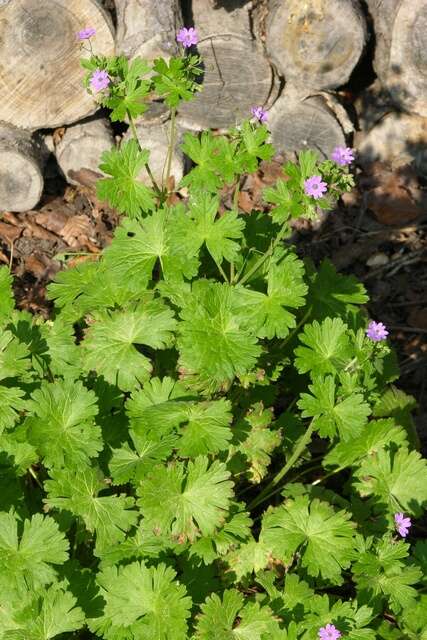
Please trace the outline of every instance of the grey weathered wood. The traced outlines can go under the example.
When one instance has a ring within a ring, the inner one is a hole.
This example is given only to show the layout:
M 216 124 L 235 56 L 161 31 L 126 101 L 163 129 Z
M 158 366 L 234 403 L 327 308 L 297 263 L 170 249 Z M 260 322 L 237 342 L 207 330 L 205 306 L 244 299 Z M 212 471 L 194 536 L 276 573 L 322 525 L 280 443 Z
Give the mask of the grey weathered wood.
M 366 23 L 358 0 L 269 0 L 269 12 L 266 22 L 266 47 L 269 55 L 281 74 L 294 85 L 319 89 L 335 88 L 345 83 L 362 55 L 366 38 Z
M 96 0 L 50 0 L 46 2 L 38 0 L 14 0 L 6 3 L 0 3 L 0 86 L 2 90 L 2 99 L 0 103 L 0 120 L 31 130 L 54 127 L 74 122 L 94 112 L 96 107 L 94 100 L 85 90 L 82 83 L 84 73 L 80 65 L 80 58 L 90 56 L 88 52 L 82 51 L 77 35 L 78 31 L 89 26 L 96 28 L 96 35 L 92 38 L 94 51 L 99 54 L 111 55 L 114 51 L 114 40 L 109 16 Z
M 176 41 L 176 33 L 182 25 L 182 16 L 178 0 L 120 0 L 116 2 L 117 24 L 116 42 L 118 51 L 131 58 L 138 56 L 151 60 L 157 57 L 173 55 L 179 50 Z
M 149 163 L 150 168 L 158 184 L 163 184 L 166 178 L 165 171 L 166 173 L 165 165 L 169 141 L 169 122 L 162 123 L 158 122 L 151 123 L 146 121 L 141 120 L 136 126 L 138 138 L 142 148 L 146 149 L 150 152 Z M 176 139 L 177 141 L 172 158 L 171 173 L 175 180 L 176 186 L 183 176 L 184 166 L 184 160 L 183 155 L 179 148 L 179 142 L 182 134 L 179 130 Z M 151 187 L 151 182 L 146 170 L 144 168 L 138 178 Z M 123 141 L 129 140 L 132 136 L 131 130 L 128 130 L 123 139 Z
M 215 35 L 236 35 L 245 36 L 251 39 L 251 22 L 250 13 L 253 3 L 249 0 L 196 0 L 192 5 L 192 16 L 198 34 L 201 39 Z
M 198 45 L 198 51 L 202 57 L 204 68 L 203 89 L 192 101 L 181 105 L 180 112 L 183 121 L 188 128 L 198 129 L 211 128 L 224 129 L 239 123 L 243 118 L 250 117 L 250 107 L 256 105 L 269 105 L 274 89 L 274 78 L 272 68 L 260 48 L 252 40 L 232 35 L 217 35 L 201 40 Z
M 405 110 L 423 116 L 427 116 L 427 0 L 368 0 L 367 4 L 374 21 L 376 38 L 375 69 L 381 82 L 387 89 L 396 105 Z
M 317 151 L 321 158 L 329 158 L 335 146 L 341 146 L 345 144 L 345 138 L 343 129 L 331 107 L 321 95 L 314 96 L 300 95 L 297 91 L 288 89 L 278 99 L 269 113 L 269 126 L 272 137 L 272 141 L 277 151 L 290 158 L 298 151 L 311 149 Z M 328 97 L 330 103 L 333 97 Z
M 356 135 L 355 144 L 357 150 L 358 162 L 364 165 L 379 161 L 387 164 L 392 170 L 396 170 L 406 165 L 412 165 L 419 175 L 427 176 L 427 118 L 411 114 L 391 113 L 384 116 L 366 135 Z
M 38 203 L 41 197 L 44 185 L 43 170 L 48 154 L 41 137 L 30 132 L 0 123 L 0 211 L 7 211 L 19 212 L 33 209 Z
M 103 174 L 99 168 L 100 159 L 103 152 L 110 150 L 114 143 L 113 135 L 108 121 L 102 118 L 94 118 L 71 126 L 67 128 L 64 134 L 56 146 L 55 153 L 58 163 L 67 181 L 72 184 L 80 184 L 76 177 L 82 169 L 86 169 Z

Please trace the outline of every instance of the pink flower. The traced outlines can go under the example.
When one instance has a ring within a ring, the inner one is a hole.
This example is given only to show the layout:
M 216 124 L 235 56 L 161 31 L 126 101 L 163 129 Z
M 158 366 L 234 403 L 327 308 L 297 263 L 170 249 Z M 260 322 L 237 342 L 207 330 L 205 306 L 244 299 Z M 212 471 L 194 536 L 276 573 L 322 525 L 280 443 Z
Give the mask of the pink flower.
M 77 36 L 79 40 L 84 40 L 89 39 L 96 34 L 96 29 L 91 27 L 88 27 L 78 32 Z
M 184 48 L 188 48 L 198 43 L 198 38 L 197 31 L 192 27 L 188 28 L 188 29 L 184 27 L 180 29 L 177 35 L 177 41 L 182 44 Z
M 342 637 L 340 636 L 342 635 L 340 631 L 332 624 L 327 624 L 326 626 L 319 629 L 318 635 L 320 639 L 321 640 L 337 640 Z
M 304 190 L 307 196 L 311 196 L 315 199 L 322 198 L 323 194 L 327 192 L 327 186 L 326 182 L 322 181 L 321 176 L 313 176 L 304 181 Z
M 251 108 L 251 113 L 253 117 L 257 119 L 260 123 L 263 123 L 267 121 L 268 117 L 268 113 L 260 106 L 255 107 L 255 106 Z
M 372 320 L 369 324 L 366 332 L 367 337 L 376 342 L 382 341 L 386 339 L 389 334 L 385 326 L 382 322 L 376 322 Z
M 354 160 L 354 152 L 350 147 L 345 147 L 337 146 L 334 150 L 330 158 L 339 165 L 343 166 L 351 164 Z
M 406 537 L 408 533 L 412 523 L 410 518 L 408 517 L 405 518 L 403 513 L 395 513 L 394 517 L 396 529 L 400 535 L 404 538 Z
M 101 70 L 97 69 L 93 73 L 90 79 L 90 86 L 93 92 L 98 92 L 107 88 L 110 83 L 110 79 L 107 72 L 105 70 Z

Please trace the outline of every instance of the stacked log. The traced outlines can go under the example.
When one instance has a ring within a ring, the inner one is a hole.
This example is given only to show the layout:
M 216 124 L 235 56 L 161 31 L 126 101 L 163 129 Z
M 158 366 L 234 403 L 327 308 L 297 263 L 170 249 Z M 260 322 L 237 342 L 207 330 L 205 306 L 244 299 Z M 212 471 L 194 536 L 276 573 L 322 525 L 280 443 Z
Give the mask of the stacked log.
M 321 157 L 328 157 L 335 146 L 351 144 L 352 124 L 340 101 L 340 88 L 348 82 L 366 50 L 367 21 L 374 27 L 376 84 L 357 101 L 360 129 L 354 138 L 362 163 L 391 160 L 396 166 L 410 159 L 424 176 L 427 162 L 424 148 L 427 125 L 427 0 L 247 0 L 115 0 L 116 28 L 100 0 L 16 0 L 0 3 L 0 81 L 5 90 L 0 106 L 0 209 L 18 211 L 35 207 L 43 188 L 43 171 L 47 155 L 43 137 L 58 126 L 67 128 L 52 150 L 67 181 L 77 185 L 85 174 L 97 174 L 101 154 L 115 143 L 109 123 L 95 113 L 98 105 L 82 86 L 81 57 L 91 56 L 86 46 L 80 47 L 75 34 L 89 25 L 97 30 L 91 44 L 95 53 L 110 55 L 115 51 L 131 58 L 138 56 L 150 59 L 177 54 L 176 32 L 185 24 L 196 28 L 200 39 L 197 48 L 203 60 L 202 90 L 192 102 L 182 104 L 177 117 L 181 128 L 197 131 L 207 128 L 225 130 L 249 116 L 252 105 L 267 108 L 272 139 L 279 153 L 289 156 L 302 149 L 316 149 Z M 141 145 L 150 150 L 155 178 L 160 181 L 168 142 L 167 111 L 156 101 L 136 125 Z M 171 169 L 177 183 L 184 170 L 182 155 L 175 149 Z

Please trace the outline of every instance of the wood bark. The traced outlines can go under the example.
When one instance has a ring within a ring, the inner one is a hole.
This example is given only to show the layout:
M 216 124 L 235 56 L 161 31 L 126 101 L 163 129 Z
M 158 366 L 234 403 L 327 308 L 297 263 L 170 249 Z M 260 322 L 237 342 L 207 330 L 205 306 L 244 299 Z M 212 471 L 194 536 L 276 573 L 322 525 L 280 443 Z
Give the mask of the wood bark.
M 90 57 L 90 52 L 82 50 L 76 34 L 80 30 L 88 26 L 96 28 L 96 35 L 92 38 L 94 51 L 99 54 L 111 55 L 114 50 L 113 35 L 108 15 L 95 0 L 51 0 L 44 2 L 37 0 L 15 0 L 0 4 L 0 84 L 3 88 L 3 98 L 0 104 L 0 120 L 31 130 L 54 127 L 74 122 L 94 112 L 96 107 L 93 97 L 88 95 L 82 84 L 84 73 L 80 65 L 80 57 Z
M 108 121 L 102 118 L 95 118 L 71 126 L 67 128 L 63 136 L 56 146 L 55 153 L 58 163 L 66 179 L 70 183 L 76 185 L 82 183 L 78 175 L 84 175 L 84 169 L 103 175 L 99 167 L 101 156 L 104 151 L 109 151 L 114 145 L 114 138 Z
M 383 85 L 389 92 L 395 104 L 405 110 L 423 116 L 427 116 L 427 0 L 366 0 L 374 22 L 376 38 L 375 67 L 376 72 Z
M 176 39 L 176 33 L 182 25 L 182 17 L 178 0 L 120 0 L 116 2 L 117 22 L 117 30 L 116 41 L 118 51 L 131 59 L 138 56 L 151 60 L 157 57 L 174 55 L 178 50 Z
M 5 124 L 0 124 L 0 211 L 7 211 L 19 212 L 33 209 L 38 203 L 41 197 L 44 184 L 43 169 L 48 156 L 48 152 L 44 145 L 41 137 Z
M 337 87 L 347 82 L 364 49 L 366 37 L 366 24 L 358 0 L 269 0 L 269 12 L 266 22 L 266 47 L 269 55 L 281 74 L 294 85 L 319 89 L 329 89 Z
M 274 93 L 274 81 L 273 70 L 260 48 L 252 40 L 233 35 L 216 35 L 199 41 L 198 49 L 203 61 L 204 73 L 202 81 L 202 91 L 190 102 L 182 104 L 180 111 L 183 121 L 188 128 L 197 129 L 213 128 L 224 129 L 237 124 L 244 118 L 250 117 L 250 108 L 254 105 L 268 106 Z
M 272 141 L 277 151 L 292 160 L 298 151 L 311 149 L 317 152 L 322 159 L 329 158 L 335 146 L 342 146 L 346 143 L 343 126 L 339 121 L 336 113 L 341 116 L 341 108 L 333 110 L 332 96 L 328 96 L 328 101 L 321 95 L 300 95 L 296 89 L 286 89 L 274 105 L 269 114 L 269 126 L 272 137 Z M 344 126 L 348 128 L 348 121 L 343 121 Z
M 150 153 L 149 160 L 149 166 L 158 184 L 161 185 L 166 178 L 165 173 L 165 164 L 167 155 L 169 140 L 169 122 L 148 122 L 140 121 L 136 126 L 137 133 L 140 144 L 143 149 L 147 149 Z M 178 146 L 182 134 L 178 129 L 178 134 L 176 137 L 177 142 L 172 156 L 171 173 L 177 186 L 183 175 L 184 169 L 184 160 L 183 155 Z M 138 177 L 142 181 L 151 187 L 151 182 L 146 170 L 143 169 Z M 131 130 L 128 130 L 123 139 L 123 141 L 129 140 L 132 136 Z
M 215 35 L 236 35 L 251 38 L 251 24 L 250 11 L 252 7 L 252 2 L 247 0 L 196 0 L 192 5 L 192 16 L 199 38 L 202 39 Z

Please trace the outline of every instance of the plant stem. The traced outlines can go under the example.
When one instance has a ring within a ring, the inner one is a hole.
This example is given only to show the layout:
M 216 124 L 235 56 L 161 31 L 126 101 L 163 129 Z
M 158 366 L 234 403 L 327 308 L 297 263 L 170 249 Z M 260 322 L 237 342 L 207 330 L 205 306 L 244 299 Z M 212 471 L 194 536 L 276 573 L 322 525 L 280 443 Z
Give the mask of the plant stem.
M 152 183 L 154 189 L 161 198 L 163 196 L 162 191 L 157 183 L 148 163 L 145 163 L 144 165 Z M 143 151 L 140 143 L 138 137 L 135 125 L 133 118 L 128 110 L 127 113 L 132 133 L 132 134 L 138 145 L 140 150 Z
M 288 335 L 279 345 L 279 349 L 283 349 L 285 345 L 289 342 L 298 331 L 301 327 L 303 325 L 304 325 L 310 316 L 312 311 L 312 307 L 310 306 L 307 310 L 303 317 L 301 319 L 297 324 L 296 326 Z
M 257 272 L 258 270 L 273 253 L 275 248 L 285 235 L 285 229 L 283 226 L 273 242 L 271 243 L 269 248 L 243 277 L 240 281 L 239 284 L 243 285 L 251 278 L 253 274 Z
M 217 262 L 215 260 L 216 266 L 217 264 L 218 269 L 224 280 L 224 281 L 228 283 L 229 281 L 225 272 L 221 265 Z
M 301 455 L 306 447 L 309 443 L 314 429 L 313 421 L 312 420 L 306 431 L 296 444 L 292 454 L 285 465 L 264 490 L 260 494 L 260 495 L 251 502 L 248 509 L 250 511 L 257 506 L 269 498 L 275 491 L 276 486 L 289 471 Z
M 168 149 L 167 155 L 166 172 L 166 178 L 163 186 L 167 186 L 169 180 L 171 169 L 173 153 L 174 148 L 175 144 L 176 128 L 176 108 L 172 106 L 171 110 L 170 131 Z

